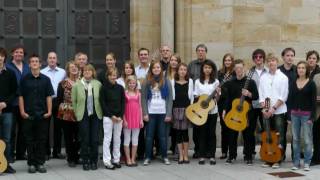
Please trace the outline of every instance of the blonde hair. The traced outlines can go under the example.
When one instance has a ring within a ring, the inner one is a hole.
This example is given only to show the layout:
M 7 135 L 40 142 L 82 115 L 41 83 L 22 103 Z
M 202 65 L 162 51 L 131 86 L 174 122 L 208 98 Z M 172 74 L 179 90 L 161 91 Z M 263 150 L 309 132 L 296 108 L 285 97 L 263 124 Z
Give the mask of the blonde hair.
M 136 83 L 136 85 L 134 89 L 136 92 L 138 84 L 137 77 L 135 75 L 131 75 L 129 76 L 128 76 L 125 82 L 126 90 L 130 89 L 128 88 L 129 86 L 129 82 L 131 81 L 135 81 Z
M 272 53 L 268 53 L 266 58 L 266 62 L 268 62 L 273 59 L 274 59 L 278 62 L 279 62 L 279 58 L 277 56 Z
M 96 71 L 93 65 L 89 64 L 85 65 L 82 72 L 82 76 L 83 76 L 83 72 L 86 70 L 88 70 L 92 71 L 93 75 L 94 80 L 95 79 L 97 75 Z
M 74 60 L 71 60 L 67 62 L 65 68 L 65 72 L 66 70 L 67 77 L 70 77 L 71 71 L 70 73 L 70 69 L 69 69 L 71 64 L 75 65 L 78 69 L 79 71 L 79 66 L 77 64 Z
M 108 69 L 106 73 L 106 79 L 108 79 L 108 76 L 113 74 L 114 72 L 117 76 L 118 74 L 118 70 L 115 68 L 110 68 L 112 69 Z

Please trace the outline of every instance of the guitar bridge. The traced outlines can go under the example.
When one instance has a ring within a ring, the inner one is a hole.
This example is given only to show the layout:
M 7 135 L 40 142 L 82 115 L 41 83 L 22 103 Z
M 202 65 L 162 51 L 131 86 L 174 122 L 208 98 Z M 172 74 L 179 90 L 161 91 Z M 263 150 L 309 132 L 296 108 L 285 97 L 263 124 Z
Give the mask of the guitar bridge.
M 241 121 L 237 119 L 231 118 L 232 121 L 239 123 L 241 123 Z
M 200 118 L 201 118 L 203 117 L 194 110 L 191 111 Z

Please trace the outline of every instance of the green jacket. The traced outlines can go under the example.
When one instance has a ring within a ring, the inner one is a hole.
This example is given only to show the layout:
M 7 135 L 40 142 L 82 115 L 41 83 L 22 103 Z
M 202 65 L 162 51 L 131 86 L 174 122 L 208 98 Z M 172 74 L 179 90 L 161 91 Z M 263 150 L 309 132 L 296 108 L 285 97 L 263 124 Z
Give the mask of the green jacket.
M 82 84 L 80 80 L 78 80 L 74 85 L 72 89 L 72 95 L 71 93 L 72 99 L 72 104 L 75 114 L 77 121 L 81 121 L 83 118 L 86 106 L 86 97 L 84 85 Z M 96 114 L 99 119 L 102 119 L 102 111 L 99 99 L 100 93 L 101 83 L 95 79 L 91 81 L 93 89 L 94 102 L 94 106 Z

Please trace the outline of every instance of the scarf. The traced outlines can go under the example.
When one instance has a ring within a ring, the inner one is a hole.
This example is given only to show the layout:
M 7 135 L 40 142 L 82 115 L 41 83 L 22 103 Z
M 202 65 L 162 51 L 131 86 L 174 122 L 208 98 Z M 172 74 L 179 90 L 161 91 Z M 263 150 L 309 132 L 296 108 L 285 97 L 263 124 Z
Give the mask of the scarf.
M 87 92 L 87 102 L 86 107 L 87 105 L 88 116 L 92 115 L 93 113 L 93 96 L 92 91 L 93 93 L 93 88 L 91 82 L 91 81 L 86 80 L 83 78 L 82 77 L 81 82 L 84 86 L 84 87 Z

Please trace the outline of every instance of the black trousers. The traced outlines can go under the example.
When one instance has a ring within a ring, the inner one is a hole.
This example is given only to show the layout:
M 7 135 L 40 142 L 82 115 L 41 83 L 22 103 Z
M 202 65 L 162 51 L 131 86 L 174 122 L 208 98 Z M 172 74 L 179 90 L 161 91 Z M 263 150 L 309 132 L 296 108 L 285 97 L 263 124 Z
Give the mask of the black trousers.
M 223 154 L 227 154 L 229 149 L 228 137 L 229 133 L 229 129 L 226 125 L 223 119 L 222 118 L 222 111 L 223 110 L 219 111 L 220 122 L 221 130 L 221 150 Z M 219 108 L 222 109 L 222 108 L 223 107 Z
M 67 157 L 67 161 L 77 163 L 79 159 L 79 152 L 78 154 L 80 147 L 79 141 L 79 137 L 78 130 L 79 132 L 78 122 L 75 122 L 62 120 L 62 127 L 64 135 L 65 145 Z
M 320 118 L 317 118 L 319 119 L 315 121 L 313 125 L 313 153 L 312 162 L 316 163 L 320 163 L 320 143 L 319 139 L 320 135 Z
M 54 120 L 49 122 L 53 122 L 53 148 L 52 155 L 56 155 L 61 153 L 61 149 L 62 131 L 62 120 L 61 120 L 57 118 L 58 108 L 59 106 L 56 98 L 53 98 L 52 103 L 53 103 L 52 108 L 52 120 Z M 48 126 L 48 137 L 46 146 L 47 150 L 47 155 L 51 155 L 50 136 L 50 123 Z
M 98 159 L 98 154 L 99 134 L 99 120 L 96 115 L 92 115 L 88 117 L 87 113 L 85 112 L 83 119 L 79 122 L 79 131 L 81 146 L 80 154 L 84 164 L 95 163 L 97 163 Z
M 48 127 L 49 120 L 42 117 L 32 116 L 31 115 L 28 119 L 24 120 L 23 125 L 23 129 L 26 139 L 27 148 L 27 152 L 28 156 L 27 157 L 27 161 L 28 165 L 32 165 L 36 166 L 39 165 L 43 165 L 45 162 L 45 157 L 46 151 L 45 146 L 47 138 L 48 132 L 47 133 L 48 130 L 47 125 Z
M 140 129 L 139 138 L 138 140 L 139 144 L 138 142 L 137 153 L 137 158 L 139 159 L 143 159 L 145 156 L 145 128 L 147 123 L 145 121 L 144 123 L 144 127 Z
M 244 151 L 245 159 L 252 159 L 252 154 L 254 153 L 255 149 L 255 134 L 256 124 L 257 120 L 253 118 L 253 115 L 251 109 L 248 113 L 248 124 L 247 128 L 243 131 Z M 238 136 L 239 132 L 231 129 L 229 129 L 229 139 L 228 141 L 230 150 L 229 151 L 229 158 L 234 159 L 237 157 L 237 144 Z
M 11 144 L 11 152 L 13 158 L 14 156 L 14 151 L 16 154 L 17 159 L 19 159 L 25 156 L 27 148 L 25 137 L 25 133 L 23 129 L 23 122 L 25 122 L 25 120 L 21 117 L 19 108 L 20 107 L 17 106 L 13 107 L 13 121 L 11 139 L 12 139 Z
M 217 114 L 209 114 L 208 117 L 207 121 L 204 125 L 200 126 L 197 126 L 199 141 L 199 157 L 203 158 L 207 157 L 209 158 L 213 158 L 215 157 L 216 147 L 216 128 L 217 118 Z

